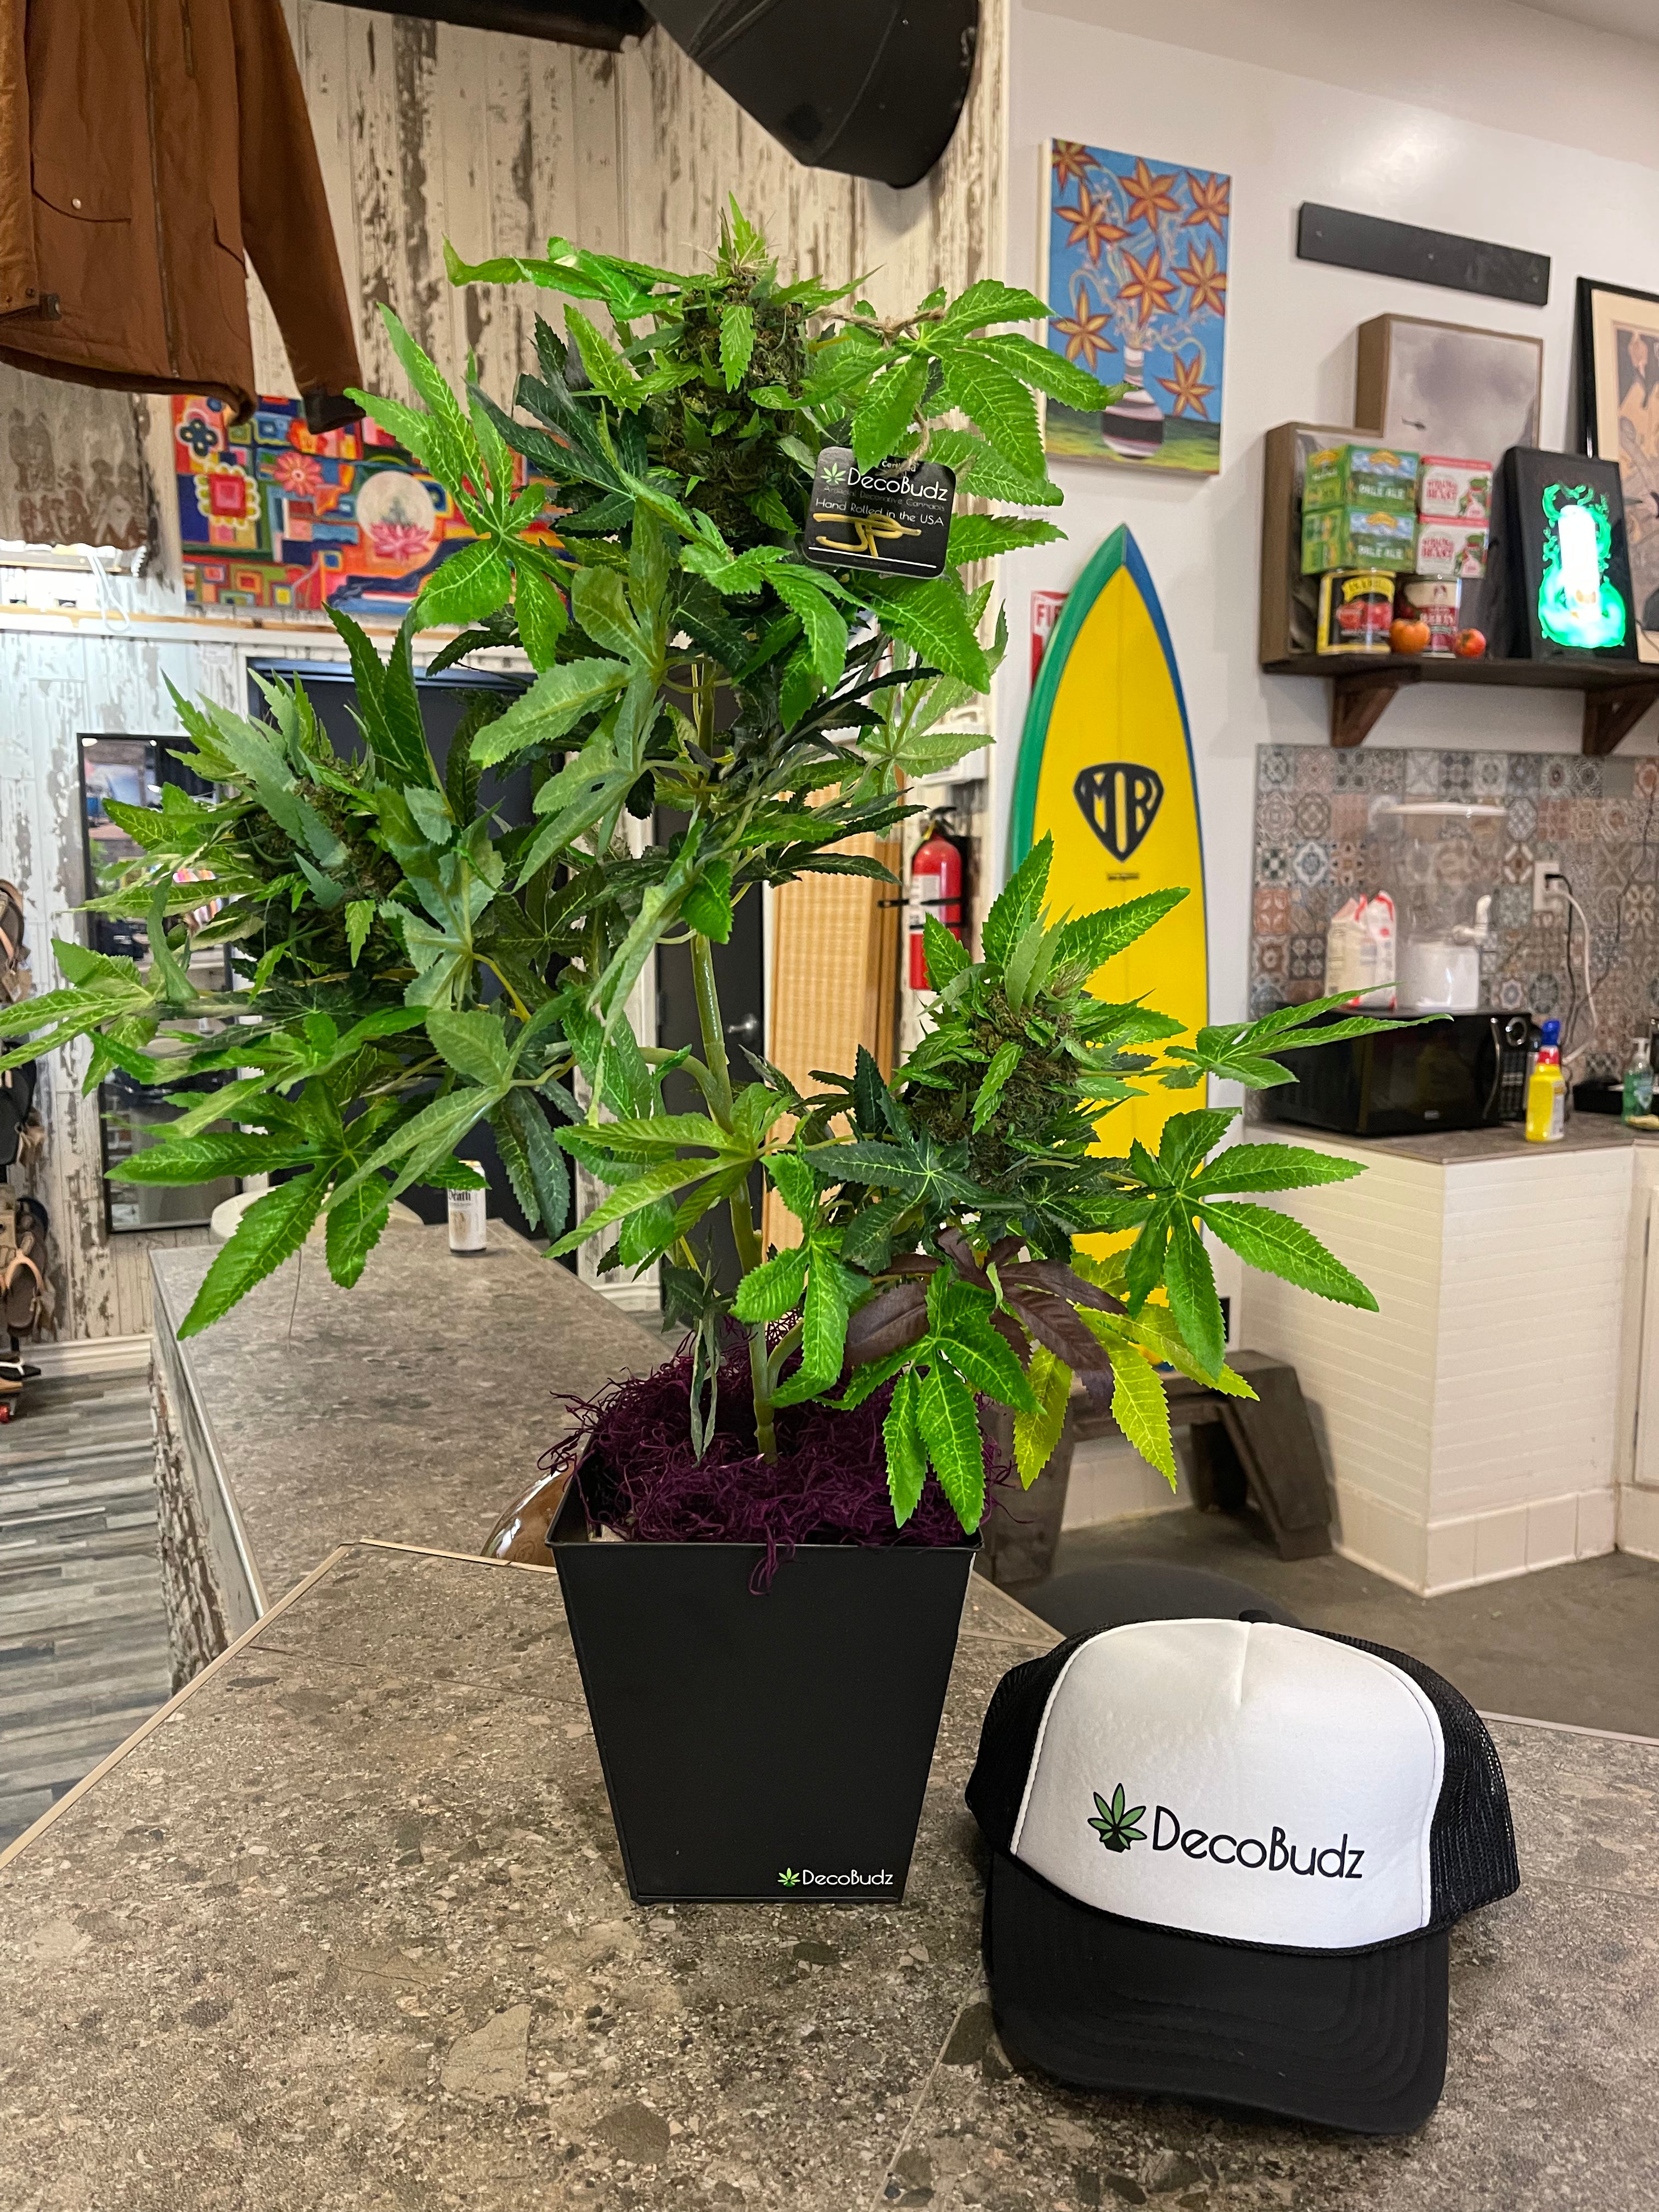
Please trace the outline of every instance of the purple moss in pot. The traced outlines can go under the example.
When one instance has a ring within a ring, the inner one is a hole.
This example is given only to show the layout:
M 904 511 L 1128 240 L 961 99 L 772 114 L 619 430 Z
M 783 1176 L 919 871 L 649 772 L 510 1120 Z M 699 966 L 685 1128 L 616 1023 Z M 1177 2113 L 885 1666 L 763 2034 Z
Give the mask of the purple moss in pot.
M 960 1545 L 969 1540 L 941 1487 L 930 1484 L 903 1527 L 895 1527 L 881 1429 L 890 1391 L 883 1388 L 849 1413 L 812 1402 L 780 1409 L 776 1416 L 778 1459 L 769 1462 L 757 1449 L 748 1357 L 729 1358 L 720 1371 L 715 1427 L 700 1461 L 691 1441 L 690 1412 L 692 1357 L 690 1346 L 652 1373 L 623 1381 L 592 1401 L 563 1400 L 577 1425 L 544 1461 L 577 1459 L 576 1483 L 591 1528 L 604 1528 L 634 1540 L 752 1543 L 767 1547 L 766 1577 L 779 1560 L 803 1544 L 907 1547 Z M 1005 1485 L 1009 1472 L 988 1442 L 984 1446 L 988 1486 Z

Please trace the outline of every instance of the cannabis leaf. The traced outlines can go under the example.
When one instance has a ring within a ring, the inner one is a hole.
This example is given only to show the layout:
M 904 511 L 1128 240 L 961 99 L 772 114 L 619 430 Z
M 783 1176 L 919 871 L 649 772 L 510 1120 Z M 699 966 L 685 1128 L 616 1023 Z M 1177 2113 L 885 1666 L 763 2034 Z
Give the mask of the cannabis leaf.
M 799 1873 L 792 1869 L 787 1869 L 780 1872 L 778 1878 L 781 1885 L 786 1887 L 791 1887 L 799 1885 L 801 1878 Z
M 1109 1805 L 1097 1791 L 1093 1796 L 1098 1816 L 1091 1819 L 1089 1825 L 1098 1832 L 1104 1849 L 1118 1853 L 1127 1851 L 1134 1841 L 1145 1840 L 1145 1832 L 1137 1826 L 1146 1808 L 1143 1805 L 1126 1808 L 1125 1793 L 1121 1782 L 1115 1788 Z

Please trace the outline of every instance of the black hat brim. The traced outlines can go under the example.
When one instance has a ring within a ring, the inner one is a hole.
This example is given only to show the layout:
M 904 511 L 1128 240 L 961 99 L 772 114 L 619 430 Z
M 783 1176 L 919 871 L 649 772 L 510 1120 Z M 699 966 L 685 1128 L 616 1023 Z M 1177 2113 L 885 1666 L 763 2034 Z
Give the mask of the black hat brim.
M 996 2026 L 1012 2052 L 1074 2087 L 1223 2103 L 1360 2134 L 1395 2135 L 1415 2131 L 1433 2112 L 1443 2086 L 1447 2052 L 1448 1942 L 1444 1929 L 1370 1951 L 1326 1953 L 1258 1948 L 1145 1925 L 1079 1904 L 1003 1851 L 994 1854 L 986 1905 L 985 1954 Z

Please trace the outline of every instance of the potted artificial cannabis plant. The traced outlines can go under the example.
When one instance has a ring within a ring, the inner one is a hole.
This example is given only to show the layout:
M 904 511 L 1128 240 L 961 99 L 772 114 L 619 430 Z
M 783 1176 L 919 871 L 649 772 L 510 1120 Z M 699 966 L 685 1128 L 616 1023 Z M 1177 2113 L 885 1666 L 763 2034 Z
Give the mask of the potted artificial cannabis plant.
M 386 659 L 345 619 L 364 742 L 337 751 L 299 686 L 267 679 L 268 720 L 179 701 L 205 800 L 167 786 L 159 811 L 107 805 L 143 855 L 99 907 L 149 924 L 149 966 L 58 944 L 64 988 L 0 1012 L 0 1032 L 37 1032 L 9 1061 L 87 1037 L 88 1086 L 114 1069 L 182 1085 L 166 1139 L 113 1172 L 153 1184 L 276 1175 L 212 1263 L 181 1333 L 207 1328 L 323 1224 L 332 1279 L 355 1284 L 401 1189 L 468 1182 L 455 1147 L 487 1120 L 520 1206 L 559 1255 L 600 1234 L 623 1270 L 659 1264 L 683 1349 L 580 1416 L 580 1460 L 558 1537 L 603 1531 L 625 1542 L 555 1546 L 634 1893 L 641 1896 L 897 1895 L 902 1887 L 989 1474 L 981 1406 L 1010 1408 L 1018 1483 L 1035 1480 L 1054 1445 L 1075 1379 L 1109 1406 L 1132 1443 L 1174 1478 L 1160 1362 L 1236 1393 L 1201 1226 L 1249 1261 L 1337 1300 L 1373 1301 L 1304 1228 L 1247 1196 L 1348 1176 L 1350 1164 L 1297 1148 L 1220 1145 L 1234 1114 L 1199 1106 L 1167 1121 L 1158 1155 L 1102 1150 L 1103 1117 L 1139 1090 L 1285 1080 L 1273 1050 L 1306 1037 L 1312 1006 L 1203 1030 L 1091 994 L 1090 978 L 1183 894 L 1158 893 L 1079 916 L 1047 911 L 1048 846 L 1034 850 L 985 915 L 981 959 L 929 920 L 932 1027 L 887 1080 L 869 1055 L 805 1096 L 762 1058 L 729 1059 L 713 963 L 740 899 L 815 871 L 885 873 L 840 846 L 901 817 L 905 774 L 946 766 L 976 740 L 947 734 L 949 711 L 988 688 L 1006 633 L 965 568 L 1060 533 L 1028 510 L 1054 507 L 1031 391 L 1098 408 L 1102 387 L 1006 325 L 1043 314 L 1039 299 L 988 280 L 889 323 L 848 288 L 779 281 L 761 238 L 734 209 L 708 273 L 688 277 L 550 242 L 548 258 L 450 270 L 568 295 L 563 333 L 543 321 L 511 415 L 476 388 L 461 402 L 390 314 L 386 324 L 420 404 L 368 396 L 368 410 L 448 489 L 477 539 L 433 572 Z M 958 496 L 942 574 L 918 578 L 804 556 L 823 456 L 847 446 L 830 470 L 954 471 Z M 459 629 L 432 665 L 516 643 L 536 674 L 520 696 L 479 694 L 438 774 L 420 715 L 411 640 L 429 626 Z M 666 1053 L 629 1030 L 629 995 L 660 945 L 690 945 L 702 1048 Z M 480 791 L 506 766 L 530 770 L 534 818 L 511 827 Z M 187 939 L 231 947 L 234 988 L 204 997 L 188 975 Z M 734 1296 L 720 1289 L 706 1238 L 725 1208 L 744 1272 Z M 792 1242 L 764 1249 L 752 1199 L 763 1176 L 793 1223 Z M 572 1161 L 607 1187 L 598 1209 L 572 1224 Z M 636 851 L 626 824 L 661 811 L 684 826 Z M 697 1111 L 665 1104 L 669 1075 L 695 1085 Z M 1360 1017 L 1320 1030 L 1328 1042 L 1375 1026 Z M 1079 1247 L 1117 1231 L 1109 1258 Z

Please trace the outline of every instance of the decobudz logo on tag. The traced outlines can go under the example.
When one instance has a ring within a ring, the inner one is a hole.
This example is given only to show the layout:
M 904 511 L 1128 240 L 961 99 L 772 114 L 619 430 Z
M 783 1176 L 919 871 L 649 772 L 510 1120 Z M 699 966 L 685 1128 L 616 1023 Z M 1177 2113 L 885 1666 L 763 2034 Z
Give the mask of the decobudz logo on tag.
M 1092 1795 L 1097 1814 L 1088 1820 L 1104 1848 L 1117 1854 L 1127 1851 L 1138 1842 L 1148 1841 L 1154 1854 L 1179 1850 L 1184 1857 L 1229 1867 L 1330 1879 L 1363 1880 L 1364 1847 L 1352 1844 L 1345 1831 L 1339 1844 L 1306 1846 L 1306 1864 L 1301 1863 L 1302 1845 L 1290 1839 L 1284 1826 L 1273 1824 L 1267 1840 L 1184 1826 L 1175 1810 L 1160 1803 L 1154 1808 L 1150 1838 L 1138 1825 L 1145 1806 L 1127 1808 L 1121 1783 L 1109 1802 L 1097 1792 Z
M 777 1879 L 781 1887 L 791 1889 L 835 1888 L 865 1890 L 891 1889 L 894 1878 L 888 1870 L 866 1872 L 854 1869 L 840 1871 L 822 1871 L 805 1867 L 800 1869 L 787 1868 L 780 1871 Z

